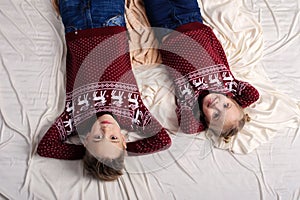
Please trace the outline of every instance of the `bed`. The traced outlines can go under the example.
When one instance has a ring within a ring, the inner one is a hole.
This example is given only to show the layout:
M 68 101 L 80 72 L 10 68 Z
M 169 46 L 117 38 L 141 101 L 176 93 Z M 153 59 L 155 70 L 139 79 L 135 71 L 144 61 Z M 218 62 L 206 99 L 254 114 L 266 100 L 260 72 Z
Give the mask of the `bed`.
M 155 39 L 145 16 L 141 0 L 129 0 L 126 5 L 132 64 L 145 103 L 149 109 L 168 130 L 172 138 L 173 144 L 168 150 L 147 156 L 127 157 L 124 175 L 115 182 L 101 182 L 86 176 L 81 161 L 58 160 L 40 157 L 36 153 L 37 144 L 45 132 L 64 108 L 65 92 L 65 60 L 66 52 L 63 29 L 60 19 L 51 6 L 51 1 L 23 0 L 1 0 L 0 5 L 0 48 L 1 52 L 0 77 L 0 199 L 150 199 L 191 199 L 220 200 L 227 199 L 296 200 L 300 199 L 300 129 L 300 86 L 300 2 L 296 0 L 219 0 L 215 1 L 199 0 L 204 22 L 211 26 L 223 45 L 233 72 L 236 78 L 250 82 L 258 89 L 261 95 L 260 99 L 247 110 L 252 119 L 241 133 L 230 143 L 226 144 L 206 133 L 187 135 L 176 131 L 178 126 L 174 109 L 174 87 L 160 61 Z

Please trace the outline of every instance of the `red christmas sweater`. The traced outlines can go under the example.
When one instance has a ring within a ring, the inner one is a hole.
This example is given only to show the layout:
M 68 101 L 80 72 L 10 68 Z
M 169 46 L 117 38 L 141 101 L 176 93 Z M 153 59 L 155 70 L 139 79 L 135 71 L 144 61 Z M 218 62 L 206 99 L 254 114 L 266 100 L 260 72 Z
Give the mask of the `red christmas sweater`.
M 104 112 L 108 112 L 114 115 L 117 119 L 121 128 L 130 131 L 135 131 L 147 138 L 127 143 L 127 151 L 129 155 L 139 155 L 151 153 L 163 150 L 167 148 L 171 145 L 171 140 L 167 132 L 155 118 L 151 114 L 142 102 L 131 66 L 127 41 L 128 41 L 126 29 L 122 27 L 105 27 L 103 28 L 90 29 L 66 34 L 67 52 L 67 77 L 65 110 L 57 119 L 47 132 L 40 142 L 37 149 L 37 153 L 42 156 L 63 159 L 81 159 L 85 152 L 85 148 L 81 145 L 76 145 L 64 143 L 69 136 L 77 133 L 76 126 L 84 124 L 91 117 L 95 117 L 97 113 Z
M 193 22 L 179 27 L 166 38 L 161 47 L 162 58 L 163 62 L 167 67 L 174 80 L 176 90 L 177 108 L 176 110 L 181 130 L 186 133 L 197 133 L 206 129 L 206 125 L 199 120 L 199 116 L 201 112 L 198 103 L 198 98 L 202 99 L 206 95 L 210 92 L 215 92 L 224 94 L 233 98 L 240 106 L 244 108 L 257 101 L 259 97 L 259 93 L 253 86 L 246 82 L 237 80 L 233 75 L 230 70 L 225 53 L 219 41 L 216 37 L 211 28 L 198 22 Z

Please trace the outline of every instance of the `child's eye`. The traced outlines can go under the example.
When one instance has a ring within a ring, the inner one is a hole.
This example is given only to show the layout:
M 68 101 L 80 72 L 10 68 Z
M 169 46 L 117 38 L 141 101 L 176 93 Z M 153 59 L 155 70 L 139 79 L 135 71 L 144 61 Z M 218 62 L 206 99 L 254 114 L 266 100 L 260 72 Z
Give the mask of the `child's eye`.
M 216 111 L 213 115 L 213 119 L 217 119 L 219 117 L 219 113 L 217 112 Z
M 101 135 L 96 135 L 95 134 L 94 139 L 100 140 L 103 139 L 103 136 Z
M 121 141 L 118 139 L 119 138 L 113 135 L 111 136 L 110 137 L 111 141 L 114 143 L 119 143 Z
M 113 135 L 109 137 L 111 138 L 109 139 L 116 140 L 119 138 Z
M 226 103 L 222 106 L 224 106 L 224 108 L 229 108 L 230 104 L 228 103 Z

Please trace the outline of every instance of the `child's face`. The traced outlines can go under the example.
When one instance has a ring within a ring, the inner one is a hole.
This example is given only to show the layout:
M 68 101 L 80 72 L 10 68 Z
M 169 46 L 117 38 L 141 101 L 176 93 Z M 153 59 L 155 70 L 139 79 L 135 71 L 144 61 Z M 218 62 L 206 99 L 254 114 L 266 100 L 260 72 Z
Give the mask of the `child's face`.
M 89 151 L 90 153 L 96 157 L 104 157 L 113 159 L 118 157 L 123 150 L 126 146 L 125 138 L 124 137 L 121 132 L 121 130 L 117 122 L 111 115 L 105 114 L 98 118 L 96 122 L 93 125 L 85 140 L 85 146 Z
M 224 95 L 216 93 L 211 93 L 204 97 L 202 106 L 203 112 L 205 116 L 205 119 L 209 126 L 215 128 L 213 129 L 222 131 L 223 128 L 237 125 L 239 121 L 243 118 L 243 114 L 242 110 L 238 104 L 232 99 L 227 97 Z

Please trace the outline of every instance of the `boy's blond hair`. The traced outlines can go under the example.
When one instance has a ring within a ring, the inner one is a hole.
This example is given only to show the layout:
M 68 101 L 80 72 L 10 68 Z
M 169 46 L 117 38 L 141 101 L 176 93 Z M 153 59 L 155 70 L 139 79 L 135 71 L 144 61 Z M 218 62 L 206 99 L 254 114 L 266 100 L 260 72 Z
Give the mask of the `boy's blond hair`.
M 111 181 L 116 180 L 119 176 L 123 175 L 122 169 L 124 168 L 124 163 L 125 151 L 121 152 L 120 156 L 114 159 L 106 158 L 101 158 L 101 161 L 92 155 L 87 151 L 83 159 L 83 162 L 85 170 L 92 176 L 97 179 L 103 180 L 106 181 Z

